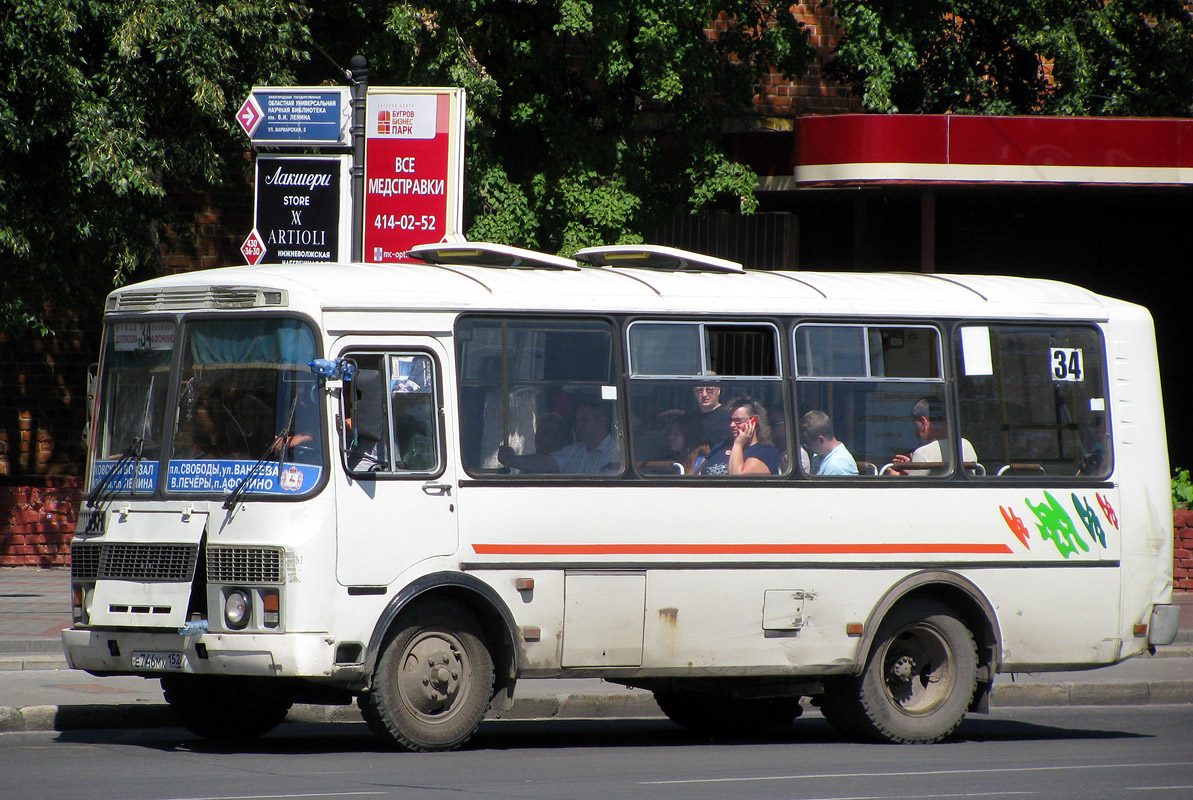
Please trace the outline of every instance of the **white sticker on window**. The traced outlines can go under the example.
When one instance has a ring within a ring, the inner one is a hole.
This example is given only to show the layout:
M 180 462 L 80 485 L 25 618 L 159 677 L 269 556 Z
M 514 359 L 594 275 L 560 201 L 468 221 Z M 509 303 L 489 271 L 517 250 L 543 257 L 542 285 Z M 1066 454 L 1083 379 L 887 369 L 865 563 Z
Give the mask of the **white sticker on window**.
M 1084 380 L 1084 366 L 1081 348 L 1050 348 L 1050 357 L 1052 376 L 1053 381 L 1080 382 Z
M 617 398 L 617 390 L 616 386 L 610 385 L 603 385 L 601 388 L 601 399 L 605 401 L 615 401 Z
M 1105 411 L 1105 398 L 1095 397 L 1097 398 L 1090 398 L 1089 403 L 1089 410 L 1091 411 L 1098 412 Z
M 964 375 L 970 376 L 993 375 L 993 367 L 989 327 L 963 327 L 961 331 L 961 341 Z

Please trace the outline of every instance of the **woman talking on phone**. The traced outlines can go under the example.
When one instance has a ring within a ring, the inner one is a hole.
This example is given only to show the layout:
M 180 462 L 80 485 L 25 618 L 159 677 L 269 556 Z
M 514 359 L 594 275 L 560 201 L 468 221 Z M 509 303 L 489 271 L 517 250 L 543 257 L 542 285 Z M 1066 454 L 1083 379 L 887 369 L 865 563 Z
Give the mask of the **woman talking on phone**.
M 751 398 L 737 398 L 730 404 L 729 427 L 729 436 L 713 449 L 700 466 L 700 475 L 755 475 L 774 474 L 778 472 L 779 452 L 772 442 L 770 427 L 765 409 Z

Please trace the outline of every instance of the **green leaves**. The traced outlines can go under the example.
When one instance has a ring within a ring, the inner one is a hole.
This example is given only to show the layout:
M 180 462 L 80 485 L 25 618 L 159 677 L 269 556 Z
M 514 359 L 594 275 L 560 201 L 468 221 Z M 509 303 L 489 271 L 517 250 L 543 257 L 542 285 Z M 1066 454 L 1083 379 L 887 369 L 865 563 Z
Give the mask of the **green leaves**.
M 171 213 L 170 192 L 242 181 L 248 162 L 241 157 L 247 145 L 234 123 L 235 109 L 254 83 L 289 83 L 306 55 L 305 8 L 278 0 L 11 0 L 0 19 L 0 247 L 0 295 L 8 298 L 0 311 L 0 324 L 12 330 L 39 326 L 42 306 L 49 300 L 90 312 L 109 288 L 159 264 L 158 235 L 163 222 L 184 233 L 192 218 Z
M 321 45 L 330 52 L 351 53 L 358 49 L 369 58 L 373 85 L 463 85 L 469 93 L 467 194 L 468 236 L 563 252 L 601 243 L 639 241 L 660 217 L 721 203 L 752 210 L 754 177 L 751 171 L 730 163 L 716 145 L 727 121 L 746 112 L 766 73 L 773 68 L 791 76 L 802 74 L 813 55 L 805 33 L 786 4 L 764 0 L 657 0 L 651 3 L 623 0 L 449 0 L 442 2 L 361 3 L 355 15 L 338 16 L 333 27 L 317 13 L 311 24 Z M 384 7 L 387 36 L 365 35 L 368 19 Z
M 887 113 L 949 113 L 1186 116 L 1193 110 L 1193 12 L 1178 0 L 1052 0 L 834 0 L 845 33 L 826 72 L 833 78 L 852 85 L 868 110 Z
M 1177 509 L 1186 509 L 1193 505 L 1193 483 L 1190 479 L 1190 470 L 1177 468 L 1173 470 L 1172 484 L 1173 506 Z
M 284 0 L 11 0 L 0 16 L 0 257 L 0 325 L 35 326 L 45 301 L 92 310 L 112 285 L 153 273 L 160 264 L 163 232 L 185 243 L 194 217 L 178 207 L 182 199 L 228 186 L 245 196 L 246 142 L 233 117 L 252 85 L 315 85 L 339 82 L 352 55 L 367 56 L 371 85 L 463 86 L 468 92 L 465 206 L 469 237 L 561 252 L 599 243 L 640 241 L 658 219 L 722 203 L 748 211 L 754 208 L 752 172 L 729 161 L 716 144 L 729 121 L 745 115 L 769 70 L 798 77 L 814 56 L 805 32 L 785 2 L 766 0 L 338 0 L 306 6 Z

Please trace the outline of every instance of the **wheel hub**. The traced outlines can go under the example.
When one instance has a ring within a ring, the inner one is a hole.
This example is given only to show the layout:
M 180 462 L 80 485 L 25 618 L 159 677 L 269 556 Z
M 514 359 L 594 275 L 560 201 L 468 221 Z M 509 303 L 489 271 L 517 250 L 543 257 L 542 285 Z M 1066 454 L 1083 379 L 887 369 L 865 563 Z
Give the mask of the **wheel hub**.
M 902 712 L 911 716 L 920 716 L 930 714 L 946 701 L 952 690 L 955 679 L 952 653 L 948 643 L 940 632 L 932 626 L 923 623 L 910 626 L 892 640 L 886 652 L 884 678 L 885 688 L 889 701 Z
M 914 658 L 905 655 L 895 660 L 891 667 L 890 674 L 892 683 L 898 683 L 905 684 L 910 683 L 917 671 L 917 665 Z
M 428 633 L 410 642 L 406 649 L 398 679 L 399 687 L 404 701 L 411 710 L 423 717 L 440 718 L 450 713 L 464 688 L 461 677 L 463 671 L 461 650 L 448 638 L 438 634 Z

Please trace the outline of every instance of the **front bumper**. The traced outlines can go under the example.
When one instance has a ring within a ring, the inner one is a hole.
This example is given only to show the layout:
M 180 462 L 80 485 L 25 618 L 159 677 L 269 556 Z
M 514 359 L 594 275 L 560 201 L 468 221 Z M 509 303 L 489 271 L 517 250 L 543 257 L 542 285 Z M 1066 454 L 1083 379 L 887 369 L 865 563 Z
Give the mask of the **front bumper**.
M 1172 644 L 1176 637 L 1180 623 L 1180 609 L 1177 605 L 1165 604 L 1158 604 L 1153 607 L 1148 628 L 1149 646 L 1160 646 Z
M 320 633 L 256 634 L 208 633 L 196 636 L 183 636 L 175 632 L 160 631 L 100 630 L 71 628 L 62 630 L 62 642 L 69 667 L 99 674 L 119 674 L 153 676 L 182 673 L 214 675 L 301 677 L 327 680 L 335 675 L 335 642 L 329 635 Z M 154 653 L 181 654 L 180 670 L 136 669 L 132 662 L 134 653 Z

